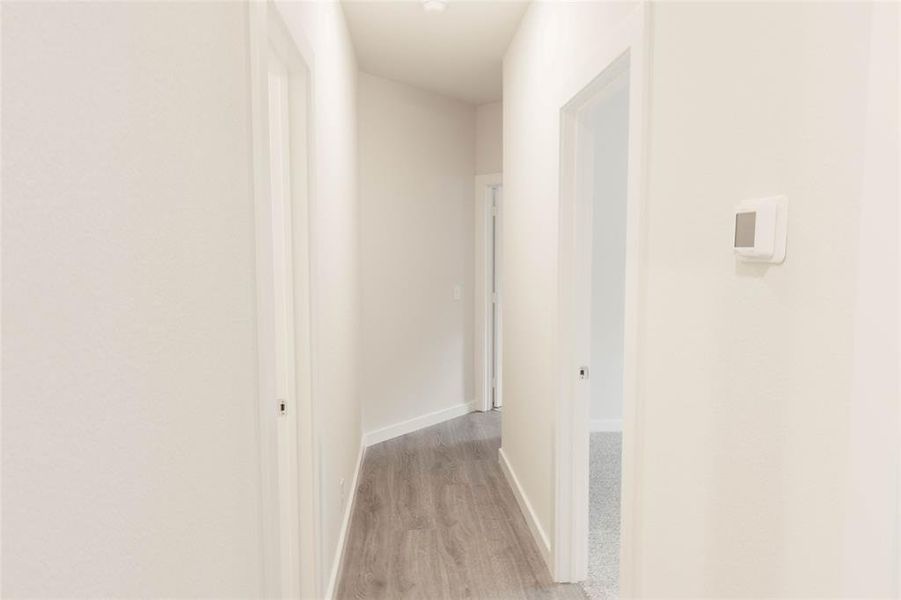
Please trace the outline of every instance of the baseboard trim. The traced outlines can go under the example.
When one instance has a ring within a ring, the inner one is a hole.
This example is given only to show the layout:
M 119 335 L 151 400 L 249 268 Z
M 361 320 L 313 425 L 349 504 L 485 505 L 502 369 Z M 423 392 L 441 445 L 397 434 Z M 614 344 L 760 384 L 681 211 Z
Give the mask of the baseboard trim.
M 475 411 L 475 402 L 460 404 L 411 419 L 366 433 L 363 437 L 363 443 L 367 447 L 446 421 Z
M 591 419 L 589 426 L 589 432 L 622 432 L 623 428 L 623 419 Z
M 326 593 L 325 598 L 331 600 L 335 597 L 336 589 L 342 570 L 346 548 L 347 537 L 353 512 L 357 495 L 357 488 L 362 465 L 365 454 L 366 446 L 364 442 L 364 436 L 362 436 L 355 468 L 350 488 L 351 492 L 351 497 L 347 503 L 340 528 L 338 542 L 333 560 L 330 577 Z
M 522 513 L 528 525 L 533 538 L 550 572 L 554 573 L 550 542 L 548 537 L 541 526 L 530 503 L 521 486 L 517 477 L 504 452 L 503 448 L 498 450 L 499 461 L 502 470 L 513 492 Z

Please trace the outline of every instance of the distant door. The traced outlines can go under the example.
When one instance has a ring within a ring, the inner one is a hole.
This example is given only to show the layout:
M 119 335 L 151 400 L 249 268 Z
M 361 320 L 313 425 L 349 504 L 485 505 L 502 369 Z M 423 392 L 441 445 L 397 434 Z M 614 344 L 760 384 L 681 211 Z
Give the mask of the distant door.
M 500 315 L 499 262 L 500 230 L 500 211 L 502 192 L 502 185 L 492 187 L 489 229 L 489 246 L 488 250 L 489 260 L 489 279 L 491 287 L 490 292 L 489 359 L 488 360 L 491 408 L 498 409 L 502 407 L 502 398 L 499 392 L 499 375 L 500 353 L 499 349 L 500 329 Z
M 293 234 L 291 208 L 291 131 L 288 69 L 274 52 L 270 54 L 268 75 L 269 97 L 268 107 L 269 117 L 270 187 L 272 230 L 273 297 L 274 321 L 276 392 L 279 404 L 279 413 L 277 431 L 279 487 L 278 492 L 281 556 L 281 586 L 283 597 L 294 598 L 300 596 L 299 565 L 300 559 L 297 472 L 297 404 L 295 396 L 294 289 L 292 250 Z

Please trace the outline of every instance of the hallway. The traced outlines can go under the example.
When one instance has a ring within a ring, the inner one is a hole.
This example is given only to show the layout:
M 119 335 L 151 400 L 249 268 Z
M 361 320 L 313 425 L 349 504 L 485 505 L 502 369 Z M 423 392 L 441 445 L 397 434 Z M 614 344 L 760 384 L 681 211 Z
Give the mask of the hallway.
M 501 416 L 499 412 L 475 412 L 368 448 L 362 468 L 337 598 L 342 600 L 356 598 L 548 598 L 572 599 L 584 597 L 578 586 L 553 584 L 498 462 Z
M 548 599 L 898 598 L 901 590 L 901 1 L 475 0 L 186 0 L 141 2 L 0 0 L 0 314 L 0 598 L 425 599 Z

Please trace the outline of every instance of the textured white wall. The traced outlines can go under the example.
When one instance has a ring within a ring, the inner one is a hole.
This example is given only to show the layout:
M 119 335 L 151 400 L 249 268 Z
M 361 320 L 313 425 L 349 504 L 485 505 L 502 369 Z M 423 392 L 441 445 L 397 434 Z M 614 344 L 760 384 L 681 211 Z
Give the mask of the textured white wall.
M 879 425 L 881 418 L 897 423 L 897 270 L 897 229 L 897 177 L 897 136 L 880 137 L 875 122 L 891 125 L 897 102 L 897 29 L 879 25 L 872 4 L 705 4 L 661 3 L 653 6 L 653 83 L 651 87 L 647 299 L 639 358 L 642 441 L 637 532 L 637 594 L 648 597 L 817 596 L 892 592 L 897 580 L 897 483 L 890 483 L 897 474 L 897 429 Z M 554 338 L 557 224 L 559 98 L 552 97 L 558 83 L 573 75 L 560 66 L 576 59 L 607 24 L 599 6 L 533 4 L 505 58 L 505 181 L 509 202 L 506 222 L 505 401 L 503 444 L 546 531 L 553 531 L 552 451 Z M 790 219 L 787 262 L 779 266 L 738 264 L 730 249 L 732 209 L 739 200 L 780 193 L 788 194 Z M 884 279 L 862 269 L 863 256 L 875 261 Z M 880 237 L 862 244 L 861 231 Z
M 363 392 L 365 431 L 371 431 L 473 400 L 472 320 L 473 302 L 473 190 L 475 139 L 475 109 L 470 105 L 409 86 L 362 73 L 359 81 L 360 173 L 362 224 L 361 258 L 363 293 Z M 453 300 L 453 286 L 461 285 L 461 299 Z
M 650 243 L 646 335 L 642 359 L 645 412 L 642 523 L 642 590 L 650 596 L 666 592 L 767 596 L 825 596 L 842 588 L 845 534 L 841 526 L 849 512 L 849 412 L 865 398 L 851 386 L 855 353 L 866 362 L 897 351 L 897 345 L 854 347 L 855 323 L 872 294 L 896 294 L 897 283 L 887 279 L 869 292 L 859 289 L 864 172 L 873 161 L 888 158 L 885 146 L 872 155 L 864 152 L 870 104 L 885 93 L 897 95 L 896 81 L 869 89 L 871 34 L 871 4 L 745 4 L 726 6 L 672 5 L 655 8 L 649 239 Z M 736 264 L 727 248 L 732 205 L 739 199 L 783 192 L 789 197 L 788 255 L 783 266 L 771 267 Z M 897 319 L 897 299 L 892 310 L 875 303 L 872 315 L 888 325 Z M 874 219 L 895 221 L 887 206 L 870 203 Z M 888 530 L 894 514 L 872 513 Z M 673 562 L 677 539 L 682 561 Z M 882 402 L 898 402 L 896 390 Z M 879 194 L 898 195 L 881 186 Z M 866 556 L 873 548 L 857 546 Z
M 347 503 L 352 497 L 350 486 L 361 442 L 361 411 L 358 391 L 360 363 L 359 206 L 357 194 L 356 60 L 340 5 L 336 2 L 278 2 L 278 7 L 291 34 L 307 40 L 314 55 L 312 86 L 313 90 L 314 172 L 315 197 L 311 210 L 311 225 L 313 229 L 312 268 L 314 338 L 313 387 L 314 410 L 318 413 L 320 470 L 321 550 L 323 590 L 336 562 L 341 524 Z M 343 478 L 348 488 L 343 502 L 339 483 Z
M 593 186 L 592 265 L 591 360 L 590 382 L 591 398 L 590 415 L 592 420 L 621 421 L 623 414 L 623 386 L 626 201 L 627 184 L 629 96 L 627 74 L 617 90 L 595 108 L 588 118 L 593 138 Z
M 476 106 L 476 148 L 475 152 L 476 174 L 494 174 L 503 172 L 503 103 L 499 101 L 492 103 Z
M 238 3 L 87 3 L 12 3 L 3 6 L 3 251 L 2 596 L 7 597 L 255 597 L 261 593 L 258 481 L 254 239 L 251 176 L 246 6 Z

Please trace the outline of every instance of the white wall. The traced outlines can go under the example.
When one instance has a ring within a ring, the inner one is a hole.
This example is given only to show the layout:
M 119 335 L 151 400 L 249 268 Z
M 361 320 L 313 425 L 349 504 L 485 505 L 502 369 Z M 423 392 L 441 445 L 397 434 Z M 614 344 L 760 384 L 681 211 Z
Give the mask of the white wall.
M 3 5 L 3 304 L 2 559 L 3 597 L 253 597 L 261 594 L 256 365 L 254 226 L 251 174 L 246 6 L 236 3 L 160 3 L 126 4 L 88 2 L 75 4 L 22 3 Z
M 840 524 L 849 516 L 849 415 L 866 398 L 851 386 L 855 355 L 866 361 L 897 353 L 897 345 L 884 343 L 897 317 L 897 282 L 888 279 L 869 291 L 859 288 L 864 173 L 875 161 L 892 160 L 897 170 L 897 145 L 864 153 L 870 105 L 886 93 L 897 99 L 897 79 L 869 82 L 871 58 L 870 51 L 871 5 L 669 6 L 656 10 L 650 196 L 650 262 L 646 343 L 644 353 L 646 430 L 643 519 L 643 590 L 650 596 L 667 589 L 689 592 L 703 587 L 710 594 L 824 596 L 842 588 L 845 533 Z M 789 246 L 785 265 L 770 268 L 736 265 L 719 240 L 733 200 L 783 192 L 789 197 Z M 854 349 L 855 322 L 869 309 L 885 325 L 879 343 Z M 870 202 L 871 218 L 895 221 L 889 207 Z M 888 405 L 898 402 L 897 387 L 878 389 L 878 402 Z M 681 565 L 673 565 L 671 540 L 683 536 Z M 884 590 L 894 575 L 883 570 L 871 584 Z M 895 515 L 875 511 L 870 515 L 889 529 Z M 875 295 L 895 295 L 891 308 L 868 301 Z M 897 192 L 883 186 L 869 193 L 894 195 L 897 211 Z M 672 434 L 680 429 L 691 433 L 677 445 Z M 654 500 L 665 492 L 669 506 Z M 868 558 L 873 548 L 857 546 Z M 693 232 L 688 244 L 680 230 Z M 705 165 L 702 173 L 689 165 Z
M 503 103 L 500 101 L 476 106 L 476 146 L 475 153 L 476 174 L 494 174 L 503 172 L 503 146 L 502 142 L 503 126 Z
M 592 109 L 587 126 L 591 131 L 593 179 L 591 325 L 591 354 L 590 377 L 591 402 L 590 413 L 594 428 L 613 429 L 620 427 L 623 414 L 623 387 L 626 201 L 627 181 L 629 95 L 628 90 L 628 74 L 624 75 L 612 94 Z
M 641 432 L 637 534 L 637 594 L 650 597 L 806 596 L 887 594 L 896 582 L 897 483 L 897 431 L 880 425 L 881 418 L 897 424 L 897 253 L 877 250 L 897 245 L 897 157 L 897 136 L 881 137 L 874 123 L 889 120 L 897 105 L 897 30 L 879 25 L 871 4 L 663 4 L 653 5 L 653 83 L 651 88 L 647 295 L 639 353 Z M 558 117 L 561 99 L 553 96 L 575 72 L 561 66 L 576 63 L 608 24 L 599 6 L 532 4 L 505 59 L 505 180 L 508 198 L 506 256 L 504 447 L 545 530 L 552 533 L 553 321 L 539 315 L 555 314 Z M 744 198 L 778 193 L 789 197 L 788 257 L 782 266 L 737 265 L 729 247 L 733 206 Z M 875 260 L 883 279 L 861 268 L 863 255 Z M 856 477 L 868 457 L 878 458 L 864 477 Z M 878 243 L 862 240 L 861 229 L 879 234 Z M 876 383 L 860 381 L 872 368 Z M 847 532 L 864 527 L 858 538 Z
M 290 32 L 298 39 L 306 40 L 315 56 L 313 68 L 314 198 L 311 214 L 313 233 L 312 264 L 314 369 L 313 391 L 314 409 L 317 413 L 320 490 L 321 589 L 325 590 L 337 564 L 342 520 L 352 496 L 351 483 L 359 454 L 362 434 L 359 373 L 361 364 L 359 208 L 357 193 L 357 64 L 341 8 L 337 2 L 279 2 L 278 7 Z M 347 490 L 342 498 L 340 482 L 343 478 Z
M 473 213 L 473 192 L 475 133 L 475 110 L 471 105 L 363 73 L 359 76 L 360 193 L 362 214 L 361 260 L 363 293 L 363 390 L 365 413 L 365 431 L 369 432 L 472 401 Z M 456 285 L 461 286 L 461 297 L 456 301 L 452 295 Z

